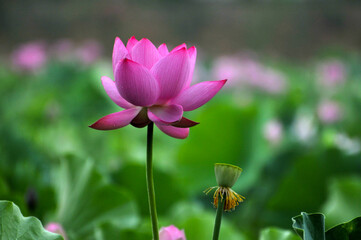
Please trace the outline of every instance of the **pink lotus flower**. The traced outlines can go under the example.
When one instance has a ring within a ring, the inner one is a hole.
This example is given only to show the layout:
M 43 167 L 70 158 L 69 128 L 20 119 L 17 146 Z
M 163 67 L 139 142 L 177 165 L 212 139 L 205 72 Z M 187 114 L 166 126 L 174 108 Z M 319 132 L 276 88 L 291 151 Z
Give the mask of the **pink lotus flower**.
M 341 61 L 337 60 L 330 60 L 325 62 L 324 62 L 318 66 L 317 71 L 317 76 L 320 83 L 324 86 L 329 87 L 333 87 L 342 83 L 346 80 L 346 68 L 344 64 Z
M 281 72 L 275 69 L 269 68 L 265 66 L 251 57 L 246 56 L 242 57 L 234 55 L 236 56 L 225 56 L 221 57 L 215 61 L 213 69 L 213 75 L 217 76 L 221 75 L 224 76 L 231 81 L 229 87 L 233 88 L 238 86 L 240 87 L 249 86 L 256 89 L 267 92 L 271 94 L 279 94 L 285 91 L 286 87 L 286 79 L 285 75 Z
M 160 233 L 159 231 L 159 236 L 160 240 L 186 240 L 186 239 L 185 235 L 184 230 L 180 230 L 174 226 L 172 225 L 164 228 L 161 228 Z
M 214 62 L 212 71 L 214 76 L 217 78 L 221 76 L 230 80 L 227 84 L 228 87 L 233 87 L 240 83 L 242 83 L 242 69 L 241 71 L 242 66 L 242 62 L 240 58 L 235 56 L 223 56 L 221 57 L 220 57 Z
M 54 222 L 50 222 L 52 223 L 48 223 L 45 228 L 48 231 L 54 233 L 56 233 L 62 236 L 64 239 L 65 240 L 67 239 L 67 237 L 63 228 L 61 225 L 61 224 Z
M 55 43 L 51 45 L 51 52 L 57 60 L 63 61 L 71 59 L 74 53 L 74 45 L 71 39 L 60 39 L 55 42 Z
M 77 49 L 76 54 L 76 55 L 81 62 L 86 65 L 92 64 L 93 63 L 99 59 L 101 57 L 103 49 L 102 45 L 97 41 L 95 40 L 89 40 L 85 42 Z
M 169 52 L 165 43 L 156 48 L 148 39 L 144 38 L 139 41 L 134 37 L 130 38 L 126 46 L 122 42 L 118 37 L 115 40 L 113 52 L 113 70 L 115 78 L 115 82 L 108 77 L 103 76 L 101 80 L 105 90 L 109 96 L 114 102 L 125 110 L 108 115 L 102 118 L 89 127 L 100 130 L 109 130 L 121 128 L 130 124 L 136 127 L 146 127 L 151 121 L 155 123 L 158 128 L 166 134 L 175 138 L 183 139 L 187 137 L 189 133 L 189 128 L 198 124 L 198 123 L 183 117 L 183 112 L 195 110 L 209 101 L 225 84 L 226 80 L 216 81 L 209 81 L 203 82 L 190 86 L 196 60 L 196 47 L 187 48 L 186 44 L 179 45 Z
M 324 101 L 320 103 L 317 110 L 318 114 L 319 117 L 322 122 L 328 124 L 336 122 L 341 119 L 341 110 L 337 102 L 329 101 Z
M 36 71 L 42 68 L 45 63 L 46 63 L 47 57 L 44 44 L 40 42 L 32 42 L 22 45 L 12 53 L 12 62 L 15 68 L 21 71 L 35 72 Z

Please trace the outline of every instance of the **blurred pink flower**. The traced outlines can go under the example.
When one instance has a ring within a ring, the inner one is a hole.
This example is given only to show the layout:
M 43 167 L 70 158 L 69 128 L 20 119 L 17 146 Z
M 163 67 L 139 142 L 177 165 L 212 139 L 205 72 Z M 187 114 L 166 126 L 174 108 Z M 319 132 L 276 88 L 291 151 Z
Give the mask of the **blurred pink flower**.
M 328 100 L 320 103 L 317 110 L 318 116 L 319 118 L 322 122 L 327 124 L 337 122 L 341 117 L 341 110 L 338 103 L 337 102 L 329 101 Z
M 171 226 L 165 227 L 160 229 L 159 236 L 160 240 L 186 240 L 186 239 L 185 235 L 184 230 L 180 230 L 176 227 L 172 225 Z
M 285 76 L 280 72 L 274 69 L 268 68 L 259 62 L 250 57 L 224 56 L 216 60 L 214 66 L 213 71 L 213 75 L 217 77 L 221 75 L 226 77 L 229 81 L 231 87 L 239 86 L 242 87 L 246 85 L 269 93 L 276 94 L 283 92 L 285 89 Z
M 34 72 L 42 68 L 46 62 L 47 58 L 47 57 L 44 44 L 40 42 L 32 42 L 19 46 L 12 54 L 12 62 L 16 70 Z
M 260 81 L 256 84 L 259 88 L 264 90 L 264 91 L 275 94 L 282 93 L 285 89 L 285 77 L 282 73 L 270 68 L 264 69 L 264 70 L 262 74 L 263 76 L 259 78 Z
M 231 87 L 238 84 L 241 79 L 241 69 L 242 63 L 238 57 L 232 56 L 223 56 L 219 58 L 218 57 L 214 63 L 212 71 L 213 71 L 213 76 L 217 79 L 224 78 L 229 79 L 228 87 Z
M 77 49 L 76 54 L 76 55 L 81 62 L 87 65 L 90 64 L 94 63 L 96 61 L 100 58 L 102 54 L 103 48 L 101 44 L 95 40 L 89 40 L 85 42 Z
M 145 38 L 139 41 L 132 36 L 125 47 L 120 38 L 116 38 L 113 51 L 113 70 L 115 78 L 115 82 L 108 77 L 102 77 L 102 83 L 106 92 L 114 102 L 125 110 L 108 115 L 102 118 L 89 127 L 100 130 L 110 130 L 120 128 L 130 124 L 136 127 L 146 127 L 152 120 L 161 131 L 168 135 L 177 138 L 183 139 L 187 137 L 189 133 L 189 128 L 199 124 L 184 117 L 183 112 L 197 109 L 212 99 L 223 86 L 227 80 L 215 81 L 209 81 L 203 82 L 190 86 L 196 60 L 196 49 L 194 46 L 187 49 L 186 44 L 181 44 L 169 52 L 166 44 L 161 44 L 157 50 L 151 41 Z
M 281 123 L 279 121 L 275 120 L 271 120 L 265 124 L 264 131 L 264 135 L 265 139 L 269 141 L 272 144 L 277 144 L 281 141 L 283 133 L 283 127 Z
M 59 235 L 63 236 L 64 240 L 68 239 L 67 238 L 67 237 L 63 228 L 61 225 L 61 224 L 54 222 L 50 222 L 52 223 L 48 223 L 45 227 L 46 230 L 50 232 L 59 234 Z
M 317 71 L 317 76 L 318 80 L 323 86 L 332 87 L 342 83 L 346 80 L 346 70 L 345 66 L 341 61 L 337 60 L 332 60 L 324 62 L 318 66 Z
M 74 49 L 74 45 L 72 41 L 69 39 L 60 39 L 54 43 L 51 47 L 51 51 L 54 56 L 59 60 L 63 61 L 69 59 L 70 59 L 73 54 Z

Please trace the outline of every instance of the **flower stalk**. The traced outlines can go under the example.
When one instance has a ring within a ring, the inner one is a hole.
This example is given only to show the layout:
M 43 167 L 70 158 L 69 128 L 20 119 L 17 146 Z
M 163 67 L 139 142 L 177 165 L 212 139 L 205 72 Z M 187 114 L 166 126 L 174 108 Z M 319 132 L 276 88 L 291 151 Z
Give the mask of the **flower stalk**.
M 224 196 L 222 195 L 220 195 L 219 198 L 220 201 L 218 201 L 219 206 L 217 207 L 217 211 L 215 221 L 213 235 L 213 240 L 218 240 L 219 238 L 220 229 L 222 217 L 225 201 L 226 200 Z
M 158 225 L 156 207 L 155 193 L 154 189 L 153 172 L 152 162 L 153 142 L 153 130 L 154 126 L 153 122 L 148 125 L 147 130 L 147 155 L 146 174 L 147 186 L 148 198 L 150 214 L 152 226 L 153 238 L 155 240 L 159 240 Z

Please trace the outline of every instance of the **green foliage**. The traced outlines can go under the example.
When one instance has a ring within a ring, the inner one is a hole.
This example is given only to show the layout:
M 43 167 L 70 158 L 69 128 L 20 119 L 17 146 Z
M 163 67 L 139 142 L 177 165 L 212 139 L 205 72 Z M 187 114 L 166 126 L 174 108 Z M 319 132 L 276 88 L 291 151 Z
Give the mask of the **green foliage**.
M 0 239 L 5 240 L 12 240 L 16 239 L 21 240 L 61 240 L 63 239 L 60 235 L 48 232 L 43 227 L 41 223 L 37 218 L 33 217 L 24 217 L 21 213 L 19 207 L 13 203 L 8 201 L 0 201 Z
M 354 218 L 360 215 L 361 211 L 361 177 L 344 177 L 342 178 L 334 179 L 331 183 L 329 187 L 329 197 L 327 201 L 324 206 L 323 211 L 326 216 L 326 225 L 331 227 Z
M 301 215 L 292 218 L 293 222 L 293 227 L 300 237 L 305 240 L 357 240 L 361 238 L 361 217 L 356 218 L 349 222 L 338 225 L 332 228 L 325 232 L 325 227 L 324 223 L 325 217 L 323 214 L 313 214 L 301 213 Z
M 132 200 L 131 196 L 124 189 L 108 184 L 104 178 L 94 167 L 94 163 L 90 161 L 83 161 L 73 157 L 67 157 L 62 160 L 58 171 L 55 171 L 54 178 L 58 206 L 55 219 L 62 224 L 66 230 L 68 235 L 72 239 L 91 239 L 96 232 L 96 228 L 104 224 L 110 224 L 116 227 L 117 230 L 131 229 L 138 225 L 139 219 L 136 206 Z
M 137 163 L 128 163 L 123 166 L 120 171 L 114 173 L 114 179 L 116 183 L 126 186 L 130 189 L 132 189 L 132 195 L 135 196 L 138 205 L 143 215 L 147 215 L 149 210 L 149 206 L 146 198 L 147 192 L 145 181 L 145 165 Z M 175 181 L 170 171 L 164 171 L 154 166 L 154 175 L 155 189 L 156 193 L 165 193 L 159 195 L 163 196 L 158 198 L 156 194 L 156 199 L 158 207 L 158 212 L 161 214 L 167 213 L 168 209 L 176 202 L 184 196 L 179 186 Z
M 191 204 L 187 202 L 181 202 L 174 207 L 171 212 L 171 220 L 166 225 L 174 224 L 181 229 L 185 229 L 187 239 L 192 240 L 202 239 L 203 240 L 212 239 L 213 229 L 216 212 L 216 209 L 212 208 L 211 211 L 203 209 L 201 205 L 195 204 Z M 238 232 L 237 229 L 233 223 L 229 221 L 228 217 L 232 214 L 230 213 L 225 213 L 223 217 L 220 234 L 220 239 L 236 240 L 249 240 L 244 234 Z
M 356 240 L 361 239 L 361 217 L 358 217 L 349 222 L 342 224 L 341 224 L 330 229 L 326 232 L 326 239 L 329 240 Z
M 174 225 L 185 230 L 188 240 L 209 240 L 216 210 L 211 205 L 211 196 L 204 195 L 203 190 L 216 184 L 214 173 L 214 163 L 223 162 L 241 166 L 244 170 L 233 189 L 247 198 L 234 212 L 225 215 L 221 231 L 221 239 L 283 239 L 295 239 L 295 234 L 275 228 L 259 231 L 269 226 L 290 228 L 290 218 L 301 211 L 326 213 L 326 227 L 331 227 L 361 215 L 360 151 L 345 148 L 345 141 L 340 145 L 339 135 L 343 134 L 355 140 L 351 146 L 356 147 L 361 138 L 359 110 L 361 106 L 360 57 L 342 58 L 347 69 L 348 77 L 343 85 L 332 90 L 321 88 L 315 83 L 317 76 L 315 72 L 317 65 L 312 62 L 301 64 L 269 60 L 269 67 L 275 67 L 285 73 L 288 87 L 285 93 L 277 95 L 245 88 L 225 87 L 211 102 L 192 112 L 186 112 L 185 116 L 201 123 L 191 129 L 189 138 L 185 140 L 172 139 L 156 129 L 154 145 L 154 165 L 155 187 L 160 226 Z M 100 83 L 101 74 L 111 76 L 111 66 L 95 65 L 87 67 L 80 67 L 73 63 L 50 62 L 44 71 L 36 75 L 14 73 L 5 65 L 0 67 L 0 199 L 12 200 L 21 210 L 22 214 L 35 216 L 43 222 L 57 221 L 61 223 L 71 240 L 151 239 L 145 180 L 145 129 L 126 127 L 119 130 L 102 132 L 89 129 L 88 125 L 103 116 L 121 109 L 109 99 Z M 340 123 L 324 124 L 317 117 L 317 104 L 324 99 L 339 101 L 342 107 L 343 119 Z M 305 115 L 311 117 L 315 131 L 313 137 L 304 141 L 297 138 L 294 129 L 295 119 Z M 264 138 L 264 124 L 273 119 L 279 120 L 283 127 L 283 136 L 278 144 L 272 144 Z M 348 234 L 358 226 L 357 221 L 334 229 Z M 27 199 L 29 188 L 36 193 L 35 209 L 31 209 Z M 69 154 L 76 157 L 63 157 Z
M 295 235 L 295 234 L 288 230 L 286 230 L 275 228 L 266 228 L 261 231 L 259 240 L 299 240 L 299 237 Z

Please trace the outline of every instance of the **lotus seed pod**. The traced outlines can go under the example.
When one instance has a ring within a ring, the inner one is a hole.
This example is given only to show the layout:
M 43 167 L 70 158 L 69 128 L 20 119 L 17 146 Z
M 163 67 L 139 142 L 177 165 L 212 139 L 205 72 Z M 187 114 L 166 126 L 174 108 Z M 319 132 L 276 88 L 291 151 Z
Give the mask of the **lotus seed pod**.
M 218 186 L 222 187 L 226 187 L 231 188 L 235 183 L 239 177 L 242 171 L 243 170 L 239 167 L 229 164 L 220 163 L 216 163 L 215 166 L 215 173 Z

